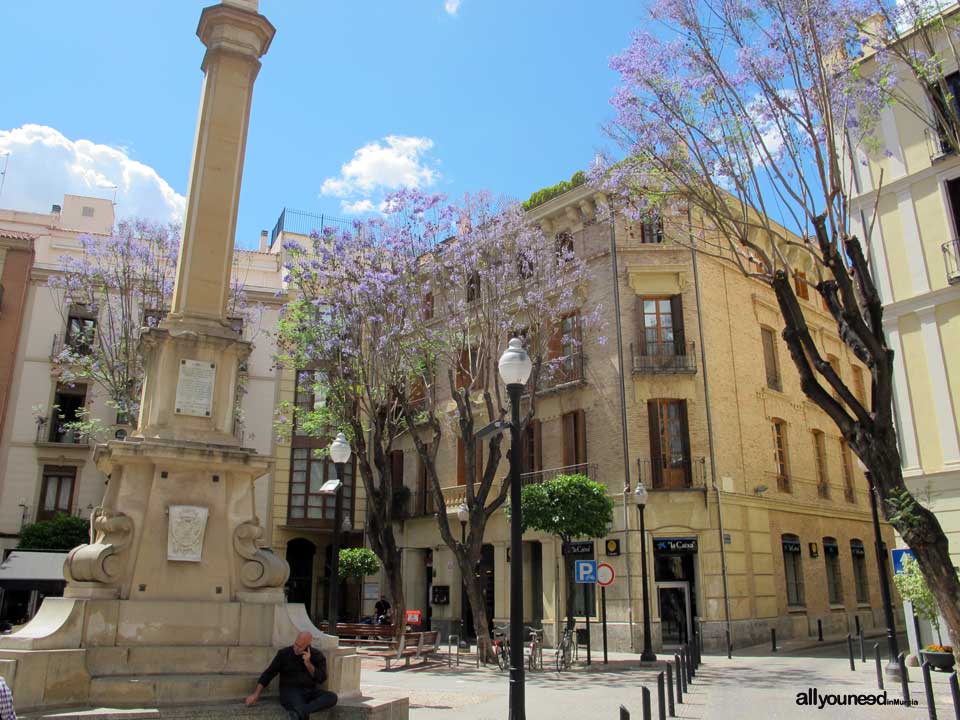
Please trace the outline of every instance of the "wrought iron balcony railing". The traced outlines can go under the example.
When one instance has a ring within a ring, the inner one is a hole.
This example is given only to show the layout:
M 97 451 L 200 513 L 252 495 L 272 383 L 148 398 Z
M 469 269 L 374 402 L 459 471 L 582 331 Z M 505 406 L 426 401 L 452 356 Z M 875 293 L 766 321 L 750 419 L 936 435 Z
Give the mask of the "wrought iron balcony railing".
M 547 361 L 542 369 L 536 388 L 538 393 L 552 390 L 571 383 L 582 382 L 585 378 L 584 366 L 586 358 L 582 352 L 575 352 L 565 356 Z
M 642 348 L 631 342 L 631 351 L 633 363 L 633 372 L 637 374 L 651 374 L 696 373 L 696 365 L 695 343 L 684 341 L 682 335 L 678 335 L 674 340 L 655 342 L 646 342 Z
M 55 418 L 52 423 L 49 419 L 39 419 L 37 423 L 36 442 L 41 443 L 53 443 L 71 445 L 85 445 L 89 444 L 89 437 L 75 428 L 67 427 L 67 421 L 63 421 Z
M 942 249 L 944 256 L 945 267 L 948 281 L 949 284 L 955 284 L 960 283 L 960 240 L 952 240 L 942 245 Z
M 598 465 L 594 463 L 582 463 L 554 468 L 522 473 L 520 474 L 521 485 L 527 485 L 538 484 L 549 481 L 559 475 L 569 475 L 578 474 L 587 476 L 591 480 L 598 481 Z
M 705 457 L 699 456 L 695 457 L 678 454 L 638 458 L 638 465 L 639 477 L 647 487 L 657 490 L 679 490 L 693 488 L 706 488 L 706 480 Z
M 58 359 L 65 349 L 69 349 L 74 353 L 81 355 L 88 355 L 92 353 L 94 339 L 86 336 L 74 337 L 69 336 L 63 333 L 56 333 L 53 337 L 50 356 L 52 360 Z

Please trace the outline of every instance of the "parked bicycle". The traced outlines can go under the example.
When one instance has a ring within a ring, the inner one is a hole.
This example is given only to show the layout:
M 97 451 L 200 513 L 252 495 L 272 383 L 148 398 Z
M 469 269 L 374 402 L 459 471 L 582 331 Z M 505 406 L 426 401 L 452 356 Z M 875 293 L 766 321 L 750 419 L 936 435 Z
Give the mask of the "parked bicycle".
M 556 649 L 556 663 L 557 671 L 559 672 L 570 668 L 577 656 L 577 638 L 575 629 L 565 628 Z
M 510 651 L 509 642 L 507 638 L 507 627 L 495 627 L 493 635 L 493 648 L 498 666 L 501 671 L 510 667 Z
M 530 671 L 539 670 L 543 671 L 543 630 L 528 626 L 525 629 L 530 632 L 530 637 L 528 645 L 529 651 L 527 658 L 528 668 Z

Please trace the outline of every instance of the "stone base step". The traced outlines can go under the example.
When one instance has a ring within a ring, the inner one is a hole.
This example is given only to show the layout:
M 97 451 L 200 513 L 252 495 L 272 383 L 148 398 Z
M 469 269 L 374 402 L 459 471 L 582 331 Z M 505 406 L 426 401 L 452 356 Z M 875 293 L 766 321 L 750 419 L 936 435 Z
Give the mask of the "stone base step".
M 239 673 L 258 675 L 267 667 L 276 652 L 275 648 L 258 646 L 205 646 L 187 647 L 165 646 L 133 646 L 129 647 L 91 647 L 86 650 L 87 667 L 90 675 L 95 677 L 125 675 L 155 675 L 200 673 L 204 674 Z
M 240 701 L 254 690 L 256 675 L 248 673 L 194 673 L 190 674 L 120 675 L 92 677 L 90 683 L 89 702 L 94 705 L 108 705 L 125 708 L 134 707 L 147 707 L 223 701 Z M 266 692 L 276 691 L 275 682 Z
M 275 699 L 264 699 L 252 707 L 246 707 L 241 701 L 160 707 L 116 708 L 98 708 L 66 709 L 17 715 L 22 720 L 188 720 L 286 720 L 287 714 Z M 320 720 L 409 720 L 409 698 L 377 698 L 368 696 L 343 700 L 330 712 L 312 716 Z

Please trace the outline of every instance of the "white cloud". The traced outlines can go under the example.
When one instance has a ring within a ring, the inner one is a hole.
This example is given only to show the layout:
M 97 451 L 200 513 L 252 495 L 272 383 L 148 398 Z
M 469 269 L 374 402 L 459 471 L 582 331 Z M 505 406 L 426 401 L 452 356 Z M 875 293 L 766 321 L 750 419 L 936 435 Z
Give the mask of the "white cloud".
M 384 145 L 377 141 L 371 142 L 356 150 L 352 159 L 341 167 L 341 176 L 326 178 L 321 188 L 321 194 L 342 197 L 354 195 L 368 196 L 374 193 L 406 187 L 418 188 L 432 185 L 440 175 L 424 156 L 434 145 L 430 138 L 391 135 L 384 138 Z
M 452 16 L 456 16 L 461 4 L 461 0 L 445 0 L 444 4 L 444 8 L 447 13 Z
M 370 199 L 363 199 L 355 201 L 349 201 L 343 200 L 340 204 L 341 212 L 348 214 L 361 214 L 374 212 L 377 208 Z
M 117 216 L 141 216 L 164 221 L 181 221 L 185 210 L 185 197 L 177 192 L 151 167 L 131 158 L 128 151 L 83 139 L 71 140 L 55 129 L 47 126 L 28 124 L 12 130 L 0 130 L 0 154 L 10 152 L 9 163 L 0 206 L 28 211 L 47 212 L 52 204 L 61 202 L 64 194 L 74 194 L 111 198 L 116 185 Z

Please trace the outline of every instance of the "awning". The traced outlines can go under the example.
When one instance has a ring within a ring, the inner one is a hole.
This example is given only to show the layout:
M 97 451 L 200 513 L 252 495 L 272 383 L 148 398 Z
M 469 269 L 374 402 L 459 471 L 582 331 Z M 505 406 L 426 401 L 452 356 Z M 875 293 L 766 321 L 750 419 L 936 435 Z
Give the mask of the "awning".
M 68 553 L 12 550 L 0 566 L 0 585 L 6 586 L 10 583 L 15 582 L 21 584 L 25 582 L 65 582 L 63 574 L 63 567 Z

